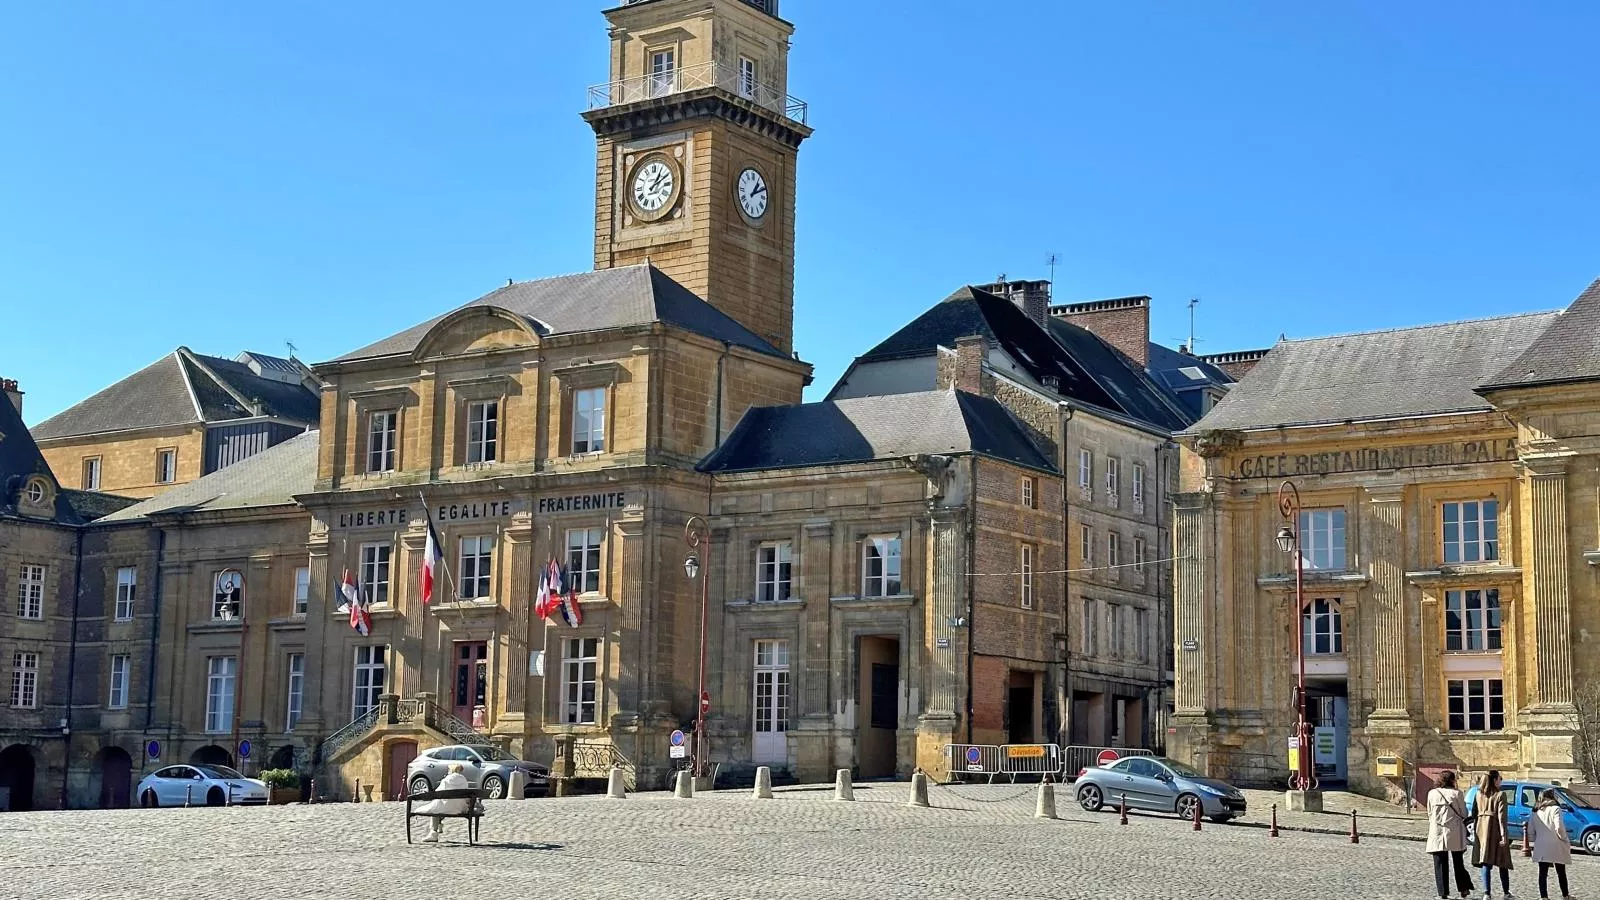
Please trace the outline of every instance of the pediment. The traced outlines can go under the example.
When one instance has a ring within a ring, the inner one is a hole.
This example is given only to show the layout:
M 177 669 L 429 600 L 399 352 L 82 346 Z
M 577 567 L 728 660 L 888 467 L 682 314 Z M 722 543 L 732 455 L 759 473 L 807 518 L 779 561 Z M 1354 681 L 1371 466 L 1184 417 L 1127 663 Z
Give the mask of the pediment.
M 502 308 L 490 306 L 477 306 L 457 311 L 439 321 L 418 344 L 413 357 L 419 360 L 466 355 L 537 346 L 539 342 L 539 334 L 525 318 Z

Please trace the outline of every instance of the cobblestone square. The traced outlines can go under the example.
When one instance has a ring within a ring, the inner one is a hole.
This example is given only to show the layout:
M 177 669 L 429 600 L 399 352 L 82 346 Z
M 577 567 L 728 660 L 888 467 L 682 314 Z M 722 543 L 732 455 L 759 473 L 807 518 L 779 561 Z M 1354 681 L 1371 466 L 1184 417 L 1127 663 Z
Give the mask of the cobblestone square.
M 447 822 L 445 844 L 406 846 L 401 805 L 394 803 L 241 808 L 28 813 L 0 816 L 0 896 L 9 900 L 337 897 L 350 900 L 506 896 L 713 898 L 1093 898 L 1130 896 L 1176 898 L 1403 898 L 1432 896 L 1430 863 L 1419 842 L 1368 835 L 1357 847 L 1338 835 L 1287 832 L 1272 840 L 1254 810 L 1246 825 L 1205 825 L 1201 833 L 1169 817 L 1136 816 L 1123 828 L 1114 814 L 1085 814 L 1061 791 L 1058 822 L 1033 819 L 1034 787 L 1008 786 L 933 788 L 934 809 L 907 808 L 905 785 L 862 785 L 851 803 L 832 801 L 829 791 L 780 791 L 774 800 L 752 801 L 744 791 L 704 793 L 691 801 L 644 793 L 619 801 L 596 797 L 492 803 L 482 828 L 485 846 L 467 847 L 462 823 Z M 1571 872 L 1577 896 L 1598 896 L 1594 862 L 1577 854 Z M 1534 865 L 1519 858 L 1512 889 L 1522 897 L 1536 897 Z

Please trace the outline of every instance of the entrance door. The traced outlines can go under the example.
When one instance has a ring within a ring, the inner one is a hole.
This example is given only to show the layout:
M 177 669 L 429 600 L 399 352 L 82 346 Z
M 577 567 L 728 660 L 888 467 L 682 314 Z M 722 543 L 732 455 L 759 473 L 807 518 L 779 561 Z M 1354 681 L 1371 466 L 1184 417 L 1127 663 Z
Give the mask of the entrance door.
M 9 809 L 13 811 L 28 811 L 34 809 L 33 802 L 35 767 L 33 752 L 28 745 L 15 744 L 0 752 L 0 788 L 9 789 Z
M 119 747 L 106 747 L 97 755 L 96 764 L 100 782 L 100 793 L 99 804 L 100 808 L 117 809 L 130 807 L 132 761 L 130 755 Z
M 897 744 L 900 715 L 900 644 L 896 637 L 871 636 L 858 639 L 859 654 L 857 740 L 857 763 L 862 778 L 877 778 L 892 776 L 897 772 Z
M 408 765 L 417 757 L 418 747 L 417 742 L 406 740 L 392 742 L 388 747 L 388 775 L 386 789 L 386 796 L 398 799 L 404 798 L 409 792 L 406 782 Z
M 477 642 L 454 642 L 455 656 L 455 672 L 453 702 L 453 711 L 457 717 L 478 727 L 482 727 L 483 723 L 473 721 L 473 711 L 477 706 L 487 707 L 487 643 Z
M 1036 742 L 1034 723 L 1035 719 L 1035 672 L 1013 671 L 1009 675 L 1008 699 L 1007 708 L 1008 742 L 1014 744 L 1028 744 Z
M 753 712 L 753 727 L 752 756 L 755 763 L 787 763 L 786 738 L 790 683 L 789 658 L 789 642 L 780 640 L 757 640 L 754 647 Z

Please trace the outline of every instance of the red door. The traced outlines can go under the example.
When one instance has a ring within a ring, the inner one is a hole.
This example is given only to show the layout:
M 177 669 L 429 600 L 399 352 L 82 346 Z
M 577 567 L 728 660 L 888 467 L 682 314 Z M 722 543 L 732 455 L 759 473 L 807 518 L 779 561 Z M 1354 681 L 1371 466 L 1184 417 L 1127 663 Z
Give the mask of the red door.
M 455 656 L 455 674 L 453 690 L 453 711 L 457 717 L 468 723 L 474 723 L 473 712 L 476 707 L 487 706 L 487 644 L 483 642 L 456 642 L 454 646 Z
M 415 741 L 403 740 L 391 743 L 388 747 L 388 782 L 386 788 L 386 795 L 391 798 L 402 799 L 410 792 L 407 786 L 407 767 L 418 756 L 418 746 Z

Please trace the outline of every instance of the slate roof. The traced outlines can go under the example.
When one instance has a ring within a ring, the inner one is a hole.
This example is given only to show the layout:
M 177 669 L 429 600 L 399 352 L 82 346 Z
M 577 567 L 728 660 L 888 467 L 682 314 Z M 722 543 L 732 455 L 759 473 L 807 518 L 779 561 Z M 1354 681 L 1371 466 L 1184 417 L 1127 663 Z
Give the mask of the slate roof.
M 1483 388 L 1508 387 L 1600 380 L 1600 279 L 1596 279 L 1526 350 L 1507 366 L 1490 377 Z
M 17 505 L 26 480 L 33 475 L 44 475 L 56 488 L 55 521 L 62 524 L 80 524 L 86 519 L 72 506 L 66 491 L 62 490 L 16 408 L 4 395 L 0 393 L 0 517 L 21 517 Z
M 205 422 L 210 423 L 261 416 L 280 418 L 306 425 L 317 424 L 321 412 L 319 395 L 305 386 L 257 376 L 245 363 L 196 353 L 183 346 L 168 355 L 33 427 L 34 436 L 41 440 Z M 293 365 L 288 361 L 253 353 L 253 356 Z
M 231 509 L 294 504 L 294 496 L 312 491 L 316 480 L 319 431 L 310 430 L 197 480 L 173 487 L 156 496 L 106 516 L 104 522 L 130 521 L 165 512 Z
M 1234 379 L 1218 367 L 1193 355 L 1173 350 L 1152 342 L 1148 351 L 1148 372 L 1151 378 L 1181 403 L 1191 424 L 1203 414 L 1202 396 L 1204 389 L 1210 387 L 1226 389 L 1234 383 Z
M 662 322 L 711 338 L 763 353 L 788 358 L 783 352 L 648 263 L 639 265 L 509 284 L 451 311 L 335 359 L 342 362 L 411 353 L 434 325 L 451 313 L 465 308 L 494 306 L 524 317 L 540 335 L 592 331 Z
M 1490 407 L 1473 389 L 1521 355 L 1557 317 L 1557 312 L 1544 312 L 1313 339 L 1280 341 L 1191 431 L 1261 428 L 1482 410 Z
M 1083 327 L 1064 320 L 1052 318 L 1049 323 L 1050 333 L 1066 350 L 1114 400 L 1115 409 L 1129 416 L 1168 431 L 1179 431 L 1193 422 L 1197 416 L 1189 413 L 1178 397 L 1122 353 L 1098 336 Z
M 819 466 L 902 458 L 915 455 L 973 453 L 1052 473 L 1056 469 L 1030 437 L 1026 427 L 995 400 L 959 391 L 949 390 L 868 397 L 785 406 L 750 408 L 722 445 L 697 467 L 704 472 L 729 472 Z

